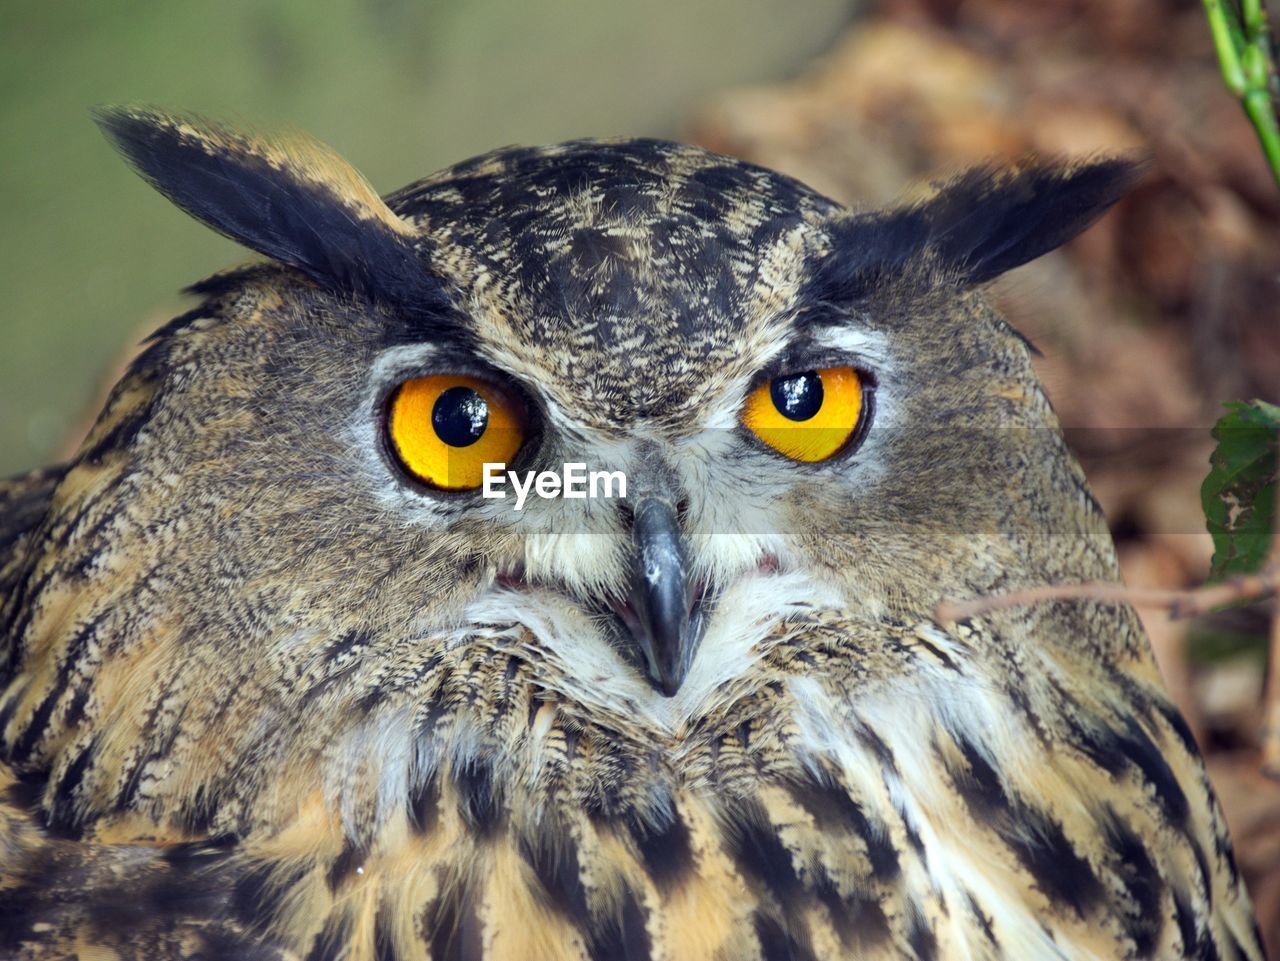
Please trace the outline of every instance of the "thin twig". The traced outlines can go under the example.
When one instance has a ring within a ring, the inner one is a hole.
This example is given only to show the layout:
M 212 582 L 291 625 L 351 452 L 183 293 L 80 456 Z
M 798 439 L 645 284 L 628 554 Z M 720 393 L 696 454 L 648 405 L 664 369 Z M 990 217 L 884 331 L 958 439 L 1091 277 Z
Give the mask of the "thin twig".
M 1280 779 L 1280 602 L 1273 605 L 1268 655 L 1268 665 L 1261 740 L 1263 773 L 1274 779 Z M 1274 569 L 1280 566 L 1280 487 L 1276 492 L 1277 503 L 1274 508 L 1272 539 L 1266 566 Z
M 963 601 L 944 601 L 935 608 L 935 619 L 942 623 L 959 621 L 991 611 L 1053 601 L 1070 600 L 1085 600 L 1120 603 L 1143 607 L 1164 607 L 1171 618 L 1177 619 L 1198 616 L 1223 605 L 1260 599 L 1280 591 L 1280 563 L 1269 563 L 1256 574 L 1236 577 L 1218 584 L 1183 590 L 1132 588 L 1114 582 L 1096 581 L 1059 585 L 1047 585 L 982 596 Z

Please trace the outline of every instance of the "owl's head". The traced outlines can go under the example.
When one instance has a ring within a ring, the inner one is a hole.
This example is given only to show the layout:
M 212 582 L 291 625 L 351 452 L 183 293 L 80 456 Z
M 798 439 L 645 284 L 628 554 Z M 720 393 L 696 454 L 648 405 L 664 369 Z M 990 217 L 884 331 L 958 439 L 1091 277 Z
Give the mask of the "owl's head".
M 158 332 L 122 382 L 58 488 L 13 633 L 0 732 L 16 764 L 54 768 L 48 795 L 71 824 L 107 810 L 177 817 L 194 831 L 241 825 L 297 798 L 261 799 L 279 757 L 309 784 L 324 770 L 330 798 L 371 777 L 377 789 L 359 791 L 374 818 L 434 766 L 466 771 L 484 739 L 530 737 L 551 704 L 581 736 L 595 723 L 644 741 L 743 720 L 741 709 L 782 674 L 841 669 L 887 684 L 895 669 L 882 650 L 856 661 L 794 625 L 835 611 L 844 622 L 916 624 L 942 599 L 1057 575 L 1088 578 L 1110 570 L 1111 548 L 1029 363 L 1029 346 L 983 299 L 986 282 L 1072 238 L 1131 186 L 1136 168 L 1122 161 L 971 172 L 909 206 L 855 213 L 776 173 L 692 147 L 650 140 L 580 141 L 547 148 L 501 150 L 448 169 L 383 199 L 345 163 L 314 142 L 257 139 L 194 120 L 126 109 L 102 114 L 103 127 L 147 180 L 188 213 L 268 258 L 193 287 L 202 303 Z M 430 748 L 442 714 L 456 711 L 443 761 Z

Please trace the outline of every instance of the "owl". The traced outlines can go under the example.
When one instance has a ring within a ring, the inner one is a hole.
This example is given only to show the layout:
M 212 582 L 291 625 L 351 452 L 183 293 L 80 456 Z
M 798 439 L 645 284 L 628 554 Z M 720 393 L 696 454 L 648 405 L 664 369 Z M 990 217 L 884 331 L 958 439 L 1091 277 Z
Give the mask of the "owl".
M 309 959 L 317 961 L 831 961 L 835 959 L 1261 959 L 1260 941 L 1221 815 L 1187 725 L 1169 700 L 1134 612 L 1119 604 L 1064 600 L 940 622 L 938 603 L 1033 585 L 1120 576 L 1109 532 L 1031 366 L 1032 346 L 989 306 L 987 282 L 1075 236 L 1132 186 L 1138 168 L 1123 160 L 976 170 L 889 210 L 852 211 L 782 175 L 698 148 L 653 140 L 587 141 L 494 151 L 383 197 L 331 151 L 305 138 L 271 139 L 144 108 L 104 110 L 98 121 L 145 180 L 194 217 L 265 257 L 192 286 L 197 305 L 150 337 L 72 460 L 0 486 L 0 957 L 30 959 Z

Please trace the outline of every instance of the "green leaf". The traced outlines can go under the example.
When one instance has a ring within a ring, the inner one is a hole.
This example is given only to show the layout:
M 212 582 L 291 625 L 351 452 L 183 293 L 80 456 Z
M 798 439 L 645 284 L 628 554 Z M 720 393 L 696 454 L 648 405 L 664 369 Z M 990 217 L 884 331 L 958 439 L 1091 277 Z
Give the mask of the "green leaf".
M 1213 434 L 1218 443 L 1210 458 L 1211 469 L 1200 490 L 1207 528 L 1213 539 L 1215 548 L 1210 575 L 1211 581 L 1258 571 L 1266 560 L 1275 527 L 1277 476 L 1280 465 L 1280 407 L 1259 401 L 1227 403 L 1228 412 L 1214 425 Z

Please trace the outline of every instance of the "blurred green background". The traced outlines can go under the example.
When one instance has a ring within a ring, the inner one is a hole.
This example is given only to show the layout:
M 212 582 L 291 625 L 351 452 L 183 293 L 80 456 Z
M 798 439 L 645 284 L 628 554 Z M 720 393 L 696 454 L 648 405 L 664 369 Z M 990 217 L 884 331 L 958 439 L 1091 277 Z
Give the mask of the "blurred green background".
M 144 185 L 114 156 L 89 119 L 88 108 L 97 103 L 146 102 L 271 127 L 301 127 L 332 145 L 386 192 L 466 156 L 511 142 L 541 143 L 588 135 L 679 136 L 681 120 L 711 93 L 726 86 L 785 78 L 837 37 L 856 0 L 649 0 L 643 3 L 587 3 L 580 0 L 225 0 L 217 5 L 136 0 L 118 2 L 6 0 L 0 8 L 0 291 L 0 477 L 40 465 L 77 440 L 121 352 L 184 306 L 178 289 L 248 255 L 187 218 Z

